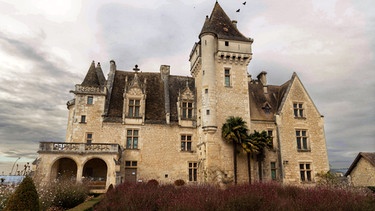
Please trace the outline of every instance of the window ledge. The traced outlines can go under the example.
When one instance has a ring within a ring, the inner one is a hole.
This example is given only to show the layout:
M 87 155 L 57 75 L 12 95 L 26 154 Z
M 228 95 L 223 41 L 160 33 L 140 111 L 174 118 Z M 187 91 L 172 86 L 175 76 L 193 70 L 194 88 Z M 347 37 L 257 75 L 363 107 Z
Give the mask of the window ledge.
M 298 117 L 294 116 L 294 119 L 305 120 L 306 120 L 306 117 Z
M 233 86 L 229 85 L 231 86 L 228 86 L 224 85 L 224 87 L 229 88 L 233 88 Z
M 180 150 L 180 152 L 185 153 L 194 153 L 197 152 L 193 150 L 187 151 L 189 150 Z
M 311 152 L 311 149 L 299 149 L 296 151 L 301 152 Z
M 79 122 L 79 124 L 86 124 L 88 122 Z

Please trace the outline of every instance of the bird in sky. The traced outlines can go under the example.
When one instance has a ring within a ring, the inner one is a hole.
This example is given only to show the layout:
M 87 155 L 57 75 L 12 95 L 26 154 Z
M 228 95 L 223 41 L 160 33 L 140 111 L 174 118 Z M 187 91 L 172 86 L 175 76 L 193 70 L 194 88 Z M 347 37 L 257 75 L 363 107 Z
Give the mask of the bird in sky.
M 240 12 L 240 9 L 239 9 L 237 10 L 236 11 L 236 12 Z
M 246 5 L 246 1 L 241 4 Z

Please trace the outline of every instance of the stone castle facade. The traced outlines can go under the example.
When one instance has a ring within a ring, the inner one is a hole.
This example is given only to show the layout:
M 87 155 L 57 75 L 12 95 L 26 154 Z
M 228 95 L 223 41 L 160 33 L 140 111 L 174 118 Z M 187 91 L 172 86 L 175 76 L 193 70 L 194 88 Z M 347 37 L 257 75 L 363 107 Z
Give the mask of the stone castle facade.
M 125 181 L 145 181 L 155 179 L 163 183 L 171 183 L 180 178 L 188 183 L 215 183 L 224 184 L 233 182 L 233 158 L 232 145 L 225 142 L 221 136 L 221 127 L 229 116 L 238 116 L 245 120 L 250 131 L 265 131 L 273 137 L 273 149 L 267 150 L 262 170 L 259 171 L 256 159 L 251 158 L 251 181 L 257 181 L 260 177 L 266 181 L 274 180 L 288 184 L 314 184 L 316 173 L 327 172 L 329 168 L 324 129 L 324 120 L 295 72 L 283 85 L 267 85 L 267 72 L 261 72 L 255 80 L 247 72 L 248 65 L 252 58 L 252 46 L 253 40 L 242 35 L 237 28 L 236 21 L 231 21 L 217 1 L 209 18 L 207 16 L 198 41 L 194 45 L 190 55 L 191 77 L 170 75 L 170 66 L 161 65 L 160 72 L 140 72 L 137 66 L 131 71 L 118 70 L 115 62 L 111 60 L 108 78 L 104 76 L 100 64 L 92 63 L 82 83 L 75 86 L 74 99 L 67 103 L 69 115 L 65 142 L 40 142 L 37 170 L 46 181 L 63 176 L 74 177 L 78 180 L 87 179 L 92 181 L 92 189 L 104 189 L 111 184 L 118 184 Z M 238 183 L 248 182 L 247 161 L 246 153 L 239 151 L 238 156 Z

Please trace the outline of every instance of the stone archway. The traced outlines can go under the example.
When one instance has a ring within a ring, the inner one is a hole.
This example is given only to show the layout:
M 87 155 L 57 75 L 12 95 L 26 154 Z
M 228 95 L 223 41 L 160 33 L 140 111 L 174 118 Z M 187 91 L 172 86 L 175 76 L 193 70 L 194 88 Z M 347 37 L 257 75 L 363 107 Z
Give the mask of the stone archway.
M 101 159 L 97 158 L 94 158 L 89 160 L 84 164 L 82 177 L 83 175 L 84 180 L 88 182 L 91 189 L 105 189 L 106 185 L 107 175 L 108 168 L 106 163 Z
M 56 160 L 52 166 L 51 171 L 51 180 L 60 179 L 65 179 L 76 180 L 77 174 L 77 166 L 76 162 L 72 159 L 68 158 L 59 158 L 61 159 Z

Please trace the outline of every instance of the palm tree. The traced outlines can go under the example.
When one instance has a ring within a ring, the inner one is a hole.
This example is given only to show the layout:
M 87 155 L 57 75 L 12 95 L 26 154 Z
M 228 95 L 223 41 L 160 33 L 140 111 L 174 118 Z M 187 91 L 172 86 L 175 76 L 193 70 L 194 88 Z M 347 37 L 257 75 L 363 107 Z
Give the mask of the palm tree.
M 247 155 L 248 173 L 249 184 L 251 184 L 251 155 L 254 154 L 258 154 L 259 150 L 257 144 L 253 142 L 255 141 L 251 139 L 250 135 L 249 134 L 246 140 L 242 143 L 242 147 L 246 153 Z
M 222 129 L 222 136 L 225 141 L 229 143 L 232 143 L 233 147 L 233 156 L 234 176 L 234 183 L 237 184 L 237 146 L 242 144 L 243 142 L 247 137 L 247 133 L 248 129 L 247 130 L 246 122 L 240 117 L 235 117 L 231 116 L 225 121 L 227 122 L 223 124 Z
M 262 162 L 264 161 L 265 155 L 265 149 L 271 149 L 273 145 L 272 144 L 272 137 L 268 135 L 266 131 L 259 132 L 254 130 L 254 133 L 253 133 L 249 135 L 249 139 L 253 141 L 251 142 L 256 146 L 257 150 L 257 157 L 259 176 L 259 180 L 262 181 Z

